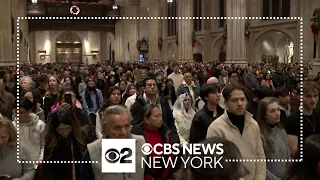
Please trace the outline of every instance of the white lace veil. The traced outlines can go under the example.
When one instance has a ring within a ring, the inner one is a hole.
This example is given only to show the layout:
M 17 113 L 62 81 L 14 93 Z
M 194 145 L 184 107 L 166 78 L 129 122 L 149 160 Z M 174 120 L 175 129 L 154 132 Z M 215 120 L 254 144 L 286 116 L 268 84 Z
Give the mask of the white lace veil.
M 179 110 L 184 109 L 184 104 L 183 102 L 186 96 L 190 97 L 189 96 L 187 93 L 183 93 L 185 94 L 181 94 L 176 100 L 173 106 L 172 107 L 173 111 L 174 109 Z
M 178 111 L 180 110 L 184 116 L 192 119 L 195 114 L 195 112 L 192 107 L 192 106 L 188 109 L 188 113 L 186 110 L 184 106 L 184 103 L 183 103 L 186 96 L 191 97 L 186 93 L 182 94 L 177 98 L 177 99 L 174 104 L 172 108 L 173 111 Z

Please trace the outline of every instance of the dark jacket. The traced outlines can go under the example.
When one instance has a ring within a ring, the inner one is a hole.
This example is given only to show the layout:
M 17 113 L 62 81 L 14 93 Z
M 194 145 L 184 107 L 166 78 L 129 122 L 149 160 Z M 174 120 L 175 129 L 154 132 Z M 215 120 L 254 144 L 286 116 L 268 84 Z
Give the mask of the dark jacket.
M 68 155 L 68 148 L 64 139 L 60 139 L 59 138 L 58 143 L 54 149 L 53 150 L 51 156 L 49 157 L 50 152 L 49 152 L 45 148 L 44 155 L 44 161 L 80 161 L 82 160 L 83 153 L 80 149 L 81 145 L 80 145 L 74 141 L 73 142 L 73 151 L 74 155 L 73 156 L 74 160 Z M 73 172 L 68 172 L 68 166 L 72 164 L 69 163 L 43 163 L 43 171 L 45 176 L 45 180 L 70 180 L 65 178 L 67 173 L 71 173 Z M 80 163 L 75 163 L 75 169 L 76 179 L 80 179 Z
M 282 73 L 275 72 L 272 76 L 272 80 L 275 88 L 280 87 L 286 85 L 287 80 L 285 75 L 286 74 Z
M 190 93 L 189 89 L 186 84 L 181 84 L 177 89 L 177 94 L 176 94 L 178 98 L 181 94 L 187 93 L 189 96 L 190 97 L 191 97 L 191 93 Z M 193 88 L 194 96 L 194 100 L 196 100 L 200 95 L 200 86 L 198 86 L 195 84 L 194 83 L 192 90 Z M 192 99 L 190 100 L 192 100 L 192 104 L 194 103 Z
M 249 100 L 247 106 L 246 105 L 246 110 L 254 116 L 252 118 L 255 120 L 257 120 L 257 113 L 258 107 L 258 103 L 252 100 Z
M 168 173 L 167 179 L 168 178 L 172 175 L 172 168 L 171 170 L 169 166 L 166 170 L 165 166 L 162 167 L 164 168 L 158 169 L 153 169 L 156 170 L 156 174 L 152 169 L 149 169 L 146 165 L 145 168 L 145 179 L 149 179 L 153 178 L 157 179 L 162 177 L 161 176 L 164 170 L 170 171 Z M 170 130 L 164 123 L 159 130 L 159 131 L 162 137 L 163 143 L 167 143 L 172 144 L 172 135 Z M 140 135 L 144 137 L 146 141 L 146 143 L 148 143 L 145 136 L 144 127 L 143 123 L 141 123 L 137 125 L 132 126 L 131 133 L 136 135 Z M 167 158 L 170 156 L 166 155 L 165 154 L 165 158 Z
M 171 130 L 172 134 L 172 139 L 173 143 L 180 143 L 179 137 L 177 133 L 177 130 L 175 125 L 175 121 L 173 117 L 173 115 L 167 100 L 162 96 L 159 95 L 159 99 L 161 107 L 162 113 L 162 118 L 164 122 L 165 125 Z M 138 94 L 135 102 L 132 106 L 131 109 L 131 113 L 133 117 L 132 125 L 136 125 L 141 123 L 142 121 L 143 116 L 144 112 L 143 111 L 143 107 L 148 104 L 147 103 L 144 99 L 143 97 L 143 93 L 139 94 Z
M 2 116 L 7 117 L 9 119 L 11 119 L 13 110 L 14 102 L 15 104 L 15 97 L 10 93 L 3 91 L 1 95 L 0 93 L 0 114 L 2 114 Z
M 45 117 L 47 120 L 48 115 L 51 111 L 51 107 L 56 103 L 58 98 L 58 94 L 53 94 L 45 96 L 43 103 L 43 108 Z
M 203 140 L 206 139 L 207 133 L 208 128 L 213 121 L 224 113 L 224 109 L 217 105 L 217 116 L 215 117 L 213 117 L 213 112 L 208 110 L 207 105 L 206 105 L 198 112 L 197 112 L 193 119 L 190 131 L 189 142 L 190 143 L 198 143 Z

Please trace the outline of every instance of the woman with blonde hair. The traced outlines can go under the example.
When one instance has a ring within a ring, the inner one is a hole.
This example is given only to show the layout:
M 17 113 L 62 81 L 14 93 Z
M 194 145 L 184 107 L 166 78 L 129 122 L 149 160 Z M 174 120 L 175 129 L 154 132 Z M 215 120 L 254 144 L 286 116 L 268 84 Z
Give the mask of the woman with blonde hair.
M 276 97 L 266 97 L 259 102 L 257 114 L 257 121 L 260 127 L 261 137 L 265 154 L 266 159 L 291 159 L 291 154 L 287 138 L 287 134 L 281 123 L 280 118 L 280 106 Z M 266 163 L 267 167 L 267 175 L 266 180 L 279 180 L 284 178 L 288 164 L 287 162 L 268 162 Z
M 180 140 L 180 143 L 183 144 L 187 144 L 189 140 L 190 130 L 193 118 L 196 113 L 192 108 L 191 103 L 191 99 L 187 93 L 184 93 L 179 96 L 173 106 L 173 116 L 175 120 L 175 123 Z
M 6 118 L 0 118 L 0 173 L 0 177 L 6 177 L 7 179 L 18 180 L 33 180 L 35 176 L 35 171 L 34 167 L 32 163 L 25 163 L 28 162 L 32 162 L 25 148 L 21 144 L 19 151 L 17 149 L 17 133 L 11 121 Z M 17 153 L 18 151 L 19 155 L 21 163 L 17 162 Z
M 48 113 L 51 112 L 51 107 L 56 103 L 59 98 L 59 93 L 61 88 L 60 86 L 60 82 L 61 82 L 57 76 L 52 75 L 52 76 L 49 77 L 49 85 L 47 87 L 44 99 L 44 103 L 43 108 L 45 117 L 47 117 Z

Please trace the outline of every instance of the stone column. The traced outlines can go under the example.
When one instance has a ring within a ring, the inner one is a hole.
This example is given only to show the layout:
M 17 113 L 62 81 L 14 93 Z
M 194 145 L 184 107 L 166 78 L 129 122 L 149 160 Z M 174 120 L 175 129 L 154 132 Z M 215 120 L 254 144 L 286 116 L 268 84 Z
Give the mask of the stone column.
M 125 60 L 125 56 L 124 55 L 126 49 L 127 51 L 127 46 L 124 45 L 123 40 L 124 39 L 123 36 L 124 22 L 127 20 L 120 19 L 122 20 L 118 20 L 115 25 L 115 43 L 114 47 L 115 55 L 115 61 L 121 61 Z M 122 1 L 123 0 L 117 0 L 114 2 L 122 7 L 120 10 L 120 15 L 121 17 L 125 17 L 126 16 Z
M 226 64 L 230 64 L 232 63 L 239 64 L 243 64 L 243 65 L 248 63 L 247 54 L 247 44 L 245 36 L 245 24 L 246 20 L 239 17 L 246 17 L 246 0 L 226 0 L 227 2 L 227 17 L 235 17 L 232 19 L 227 19 L 227 51 Z
M 36 41 L 36 35 L 35 31 L 31 31 L 30 34 L 30 40 L 29 44 L 30 52 L 31 59 L 29 60 L 33 63 L 36 63 L 36 54 L 37 56 L 36 51 L 36 43 L 35 45 Z
M 108 38 L 107 33 L 108 32 L 100 31 L 100 45 L 99 49 L 100 63 L 105 63 L 108 59 L 109 61 L 109 53 L 108 55 L 109 51 L 108 51 L 109 49 L 109 40 L 106 38 Z
M 149 50 L 148 54 L 149 58 L 148 57 L 149 61 L 159 61 L 160 59 L 160 51 L 158 47 L 158 41 L 160 33 L 159 33 L 161 25 L 161 20 L 155 19 L 150 19 L 149 22 L 149 39 L 148 41 L 149 45 L 148 50 Z M 161 2 L 158 0 L 149 0 L 149 17 L 159 17 L 160 15 L 160 8 Z
M 212 48 L 212 43 L 210 34 L 211 26 L 211 22 L 215 21 L 217 20 L 201 20 L 203 21 L 204 35 L 204 45 L 203 62 L 207 62 L 212 60 L 211 54 Z M 212 10 L 211 3 L 213 1 L 209 0 L 204 0 L 203 4 L 204 3 L 205 4 L 204 8 L 204 12 L 203 16 L 205 17 L 209 17 L 211 13 L 211 8 Z
M 299 0 L 291 0 L 290 3 L 290 16 L 295 17 L 299 17 Z
M 246 15 L 248 16 L 255 17 L 261 17 L 263 14 L 262 8 L 252 8 L 255 7 L 262 7 L 263 5 L 262 1 L 260 0 L 256 1 L 258 0 L 251 0 L 248 5 L 251 7 L 248 7 L 248 11 L 246 11 L 250 13 Z M 250 20 L 250 26 L 257 25 L 262 21 L 259 19 L 254 19 Z
M 315 7 L 313 7 L 311 1 L 305 1 L 303 2 L 304 3 L 300 2 L 300 15 L 303 19 L 303 60 L 304 62 L 308 61 L 312 61 L 314 59 L 313 56 L 313 43 L 314 45 L 313 35 L 311 29 L 311 23 L 310 19 L 312 18 L 313 9 L 317 8 Z M 298 22 L 297 31 L 297 41 L 296 46 L 299 47 L 300 45 L 300 21 Z M 297 53 L 297 51 L 296 50 L 294 56 L 296 56 L 295 59 L 296 61 L 300 62 L 300 48 Z
M 178 16 L 182 18 L 178 20 L 178 61 L 193 61 L 192 41 L 193 21 L 192 19 L 183 19 L 184 16 L 188 18 L 193 16 L 193 12 L 192 10 L 193 4 L 193 0 L 178 0 Z
M 3 63 L 8 63 L 11 61 L 15 61 L 13 58 L 13 49 L 11 21 L 12 8 L 11 7 L 11 0 L 3 0 L 1 1 L 0 10 L 0 17 L 1 15 L 0 22 L 0 64 L 3 65 L 5 64 Z M 17 34 L 16 29 L 16 20 L 14 23 L 15 31 L 14 33 Z
M 139 39 L 139 20 L 137 19 L 133 19 L 129 20 L 129 60 L 130 61 L 139 61 L 139 53 L 137 47 L 137 42 Z M 130 0 L 130 9 L 128 9 L 129 17 L 138 17 L 139 15 L 140 1 L 142 0 Z
M 117 22 L 115 26 L 115 61 L 125 60 L 124 59 L 124 55 L 123 55 L 125 50 L 126 50 L 125 46 L 124 46 L 122 41 L 123 41 L 122 35 L 123 23 L 124 20 L 121 20 Z

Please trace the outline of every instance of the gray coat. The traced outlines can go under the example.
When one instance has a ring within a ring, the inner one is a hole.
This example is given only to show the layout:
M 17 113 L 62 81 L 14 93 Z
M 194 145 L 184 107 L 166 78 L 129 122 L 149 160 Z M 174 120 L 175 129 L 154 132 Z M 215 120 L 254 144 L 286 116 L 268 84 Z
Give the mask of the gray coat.
M 16 144 L 12 144 L 14 145 L 7 145 L 4 147 L 0 148 L 0 175 L 7 175 L 11 176 L 12 179 L 16 178 L 20 178 L 24 180 L 33 180 L 35 176 L 35 171 L 34 167 L 32 163 L 19 163 L 17 160 L 17 148 Z M 20 146 L 20 157 L 19 161 L 31 161 L 31 159 L 25 148 L 21 145 Z
M 143 180 L 144 178 L 144 170 L 141 166 L 141 159 L 144 155 L 142 154 L 141 149 L 142 145 L 146 142 L 143 136 L 136 135 L 132 135 L 133 138 L 136 139 L 136 173 L 102 173 L 101 154 L 101 146 L 102 140 L 101 138 L 87 145 L 91 160 L 92 161 L 98 161 L 98 163 L 91 163 L 92 167 L 95 178 L 95 180 Z

